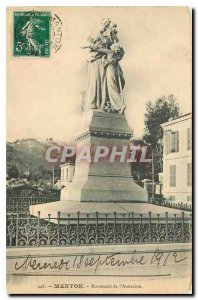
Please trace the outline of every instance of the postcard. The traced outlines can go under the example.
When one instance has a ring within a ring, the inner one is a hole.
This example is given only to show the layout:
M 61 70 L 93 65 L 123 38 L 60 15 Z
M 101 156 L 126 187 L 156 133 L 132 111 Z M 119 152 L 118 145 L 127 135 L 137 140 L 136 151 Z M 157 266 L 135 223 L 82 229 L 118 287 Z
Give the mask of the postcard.
M 192 294 L 192 96 L 192 11 L 186 7 L 44 7 L 7 7 L 7 161 L 6 184 L 7 294 Z

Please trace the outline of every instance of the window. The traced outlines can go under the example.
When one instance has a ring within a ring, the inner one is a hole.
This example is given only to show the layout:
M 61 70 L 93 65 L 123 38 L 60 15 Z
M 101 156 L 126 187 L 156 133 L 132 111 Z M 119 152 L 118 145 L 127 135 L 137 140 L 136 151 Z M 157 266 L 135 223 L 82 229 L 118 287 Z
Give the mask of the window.
M 170 132 L 166 132 L 165 135 L 165 152 L 166 154 L 170 153 Z
M 179 132 L 177 131 L 173 132 L 171 132 L 171 153 L 174 152 L 178 152 L 179 150 Z
M 160 174 L 159 172 L 159 182 L 162 183 L 163 183 L 163 174 Z
M 192 196 L 187 196 L 187 202 L 192 202 Z
M 191 132 L 191 128 L 187 128 L 187 150 L 191 150 L 192 148 L 192 141 Z
M 171 153 L 178 152 L 179 150 L 179 131 L 167 131 L 165 134 L 165 152 L 166 154 Z
M 176 165 L 170 165 L 170 187 L 176 187 Z
M 191 186 L 192 184 L 192 165 L 193 164 L 189 163 L 187 165 L 187 186 Z

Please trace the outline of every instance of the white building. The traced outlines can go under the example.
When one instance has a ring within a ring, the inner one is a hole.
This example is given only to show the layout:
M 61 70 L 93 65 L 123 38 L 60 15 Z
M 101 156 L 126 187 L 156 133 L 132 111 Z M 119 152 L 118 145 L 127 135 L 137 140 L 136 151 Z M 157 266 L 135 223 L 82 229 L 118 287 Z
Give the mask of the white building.
M 170 201 L 174 201 L 178 203 L 182 203 L 181 202 L 190 204 L 192 200 L 192 132 L 192 124 L 191 113 L 189 113 L 165 123 L 161 125 L 163 129 L 164 142 L 163 165 L 163 193 L 164 197 Z
M 67 186 L 68 182 L 71 182 L 73 179 L 74 174 L 75 170 L 75 166 L 74 163 L 69 162 L 61 165 L 60 164 L 61 172 L 61 177 L 60 184 L 61 182 L 61 187 L 66 186 Z

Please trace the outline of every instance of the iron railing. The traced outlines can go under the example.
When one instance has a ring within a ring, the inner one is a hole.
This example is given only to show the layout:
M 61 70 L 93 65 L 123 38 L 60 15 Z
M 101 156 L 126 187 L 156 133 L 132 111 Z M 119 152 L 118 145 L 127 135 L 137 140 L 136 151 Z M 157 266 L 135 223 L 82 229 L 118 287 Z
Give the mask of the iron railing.
M 192 211 L 192 205 L 187 203 L 179 202 L 181 203 L 177 202 L 170 202 L 166 201 L 162 203 L 161 201 L 161 203 L 156 200 L 149 199 L 149 203 L 151 203 L 155 205 L 162 206 L 166 207 L 173 208 L 186 211 Z
M 6 209 L 7 213 L 16 212 L 20 213 L 23 212 L 28 212 L 29 210 L 29 206 L 39 204 L 47 203 L 57 201 L 61 200 L 60 199 L 60 193 L 52 193 L 50 194 L 38 195 L 18 196 L 7 196 L 6 199 Z
M 7 246 L 12 247 L 51 246 L 64 246 L 98 244 L 136 244 L 143 243 L 147 244 L 152 243 L 190 242 L 192 235 L 191 215 L 183 212 L 180 214 L 169 215 L 167 211 L 165 214 L 153 214 L 150 212 L 147 214 L 136 214 L 132 212 L 127 214 L 114 213 L 112 214 L 102 214 L 97 212 L 93 214 L 82 214 L 78 212 L 72 215 L 68 214 L 67 217 L 61 217 L 60 211 L 54 219 L 49 214 L 47 218 L 41 218 L 38 211 L 38 217 L 31 216 L 30 214 L 25 214 L 13 213 L 7 214 Z

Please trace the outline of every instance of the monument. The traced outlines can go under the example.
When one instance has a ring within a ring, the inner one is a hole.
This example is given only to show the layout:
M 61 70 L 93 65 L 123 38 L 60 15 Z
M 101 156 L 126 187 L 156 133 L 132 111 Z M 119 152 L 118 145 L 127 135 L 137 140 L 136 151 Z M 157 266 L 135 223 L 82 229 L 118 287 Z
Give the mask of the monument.
M 130 140 L 132 136 L 132 130 L 128 124 L 124 113 L 126 108 L 124 100 L 123 92 L 125 81 L 119 62 L 124 57 L 124 50 L 117 35 L 117 25 L 113 23 L 108 19 L 103 19 L 98 32 L 88 38 L 88 43 L 82 49 L 89 49 L 88 71 L 88 80 L 86 94 L 86 99 L 81 119 L 79 121 L 79 129 L 75 140 L 79 149 L 89 150 L 91 154 L 90 157 L 94 154 L 94 160 L 76 160 L 75 167 L 75 174 L 72 182 L 68 182 L 67 186 L 62 189 L 60 203 L 55 202 L 43 205 L 32 206 L 30 209 L 34 215 L 37 210 L 42 211 L 45 205 L 45 212 L 64 211 L 75 211 L 79 210 L 85 212 L 95 212 L 97 206 L 97 211 L 101 212 L 105 212 L 107 208 L 111 212 L 133 211 L 134 209 L 130 206 L 136 203 L 142 204 L 148 202 L 148 192 L 134 182 L 131 174 L 130 153 Z M 108 155 L 104 152 L 108 149 Z M 122 205 L 127 205 L 127 209 Z
M 76 162 L 74 181 L 61 191 L 61 201 L 70 200 L 86 202 L 92 201 L 107 202 L 114 202 L 137 201 L 135 202 L 147 201 L 147 192 L 135 183 L 132 178 L 130 162 L 123 162 L 118 159 L 118 155 L 124 155 L 125 150 L 130 147 L 129 142 L 132 135 L 132 131 L 128 125 L 124 112 L 126 107 L 123 96 L 124 78 L 119 62 L 125 54 L 117 36 L 117 25 L 113 23 L 108 19 L 103 19 L 100 25 L 99 31 L 95 36 L 91 36 L 88 40 L 88 45 L 82 48 L 90 49 L 90 58 L 88 64 L 88 82 L 86 96 L 85 110 L 80 125 L 81 130 L 78 134 L 76 141 L 79 148 L 90 146 L 92 154 L 93 152 L 103 150 L 102 146 L 107 146 L 112 150 L 119 147 L 122 151 L 115 151 L 112 161 L 100 158 L 94 162 L 86 163 L 84 161 Z

